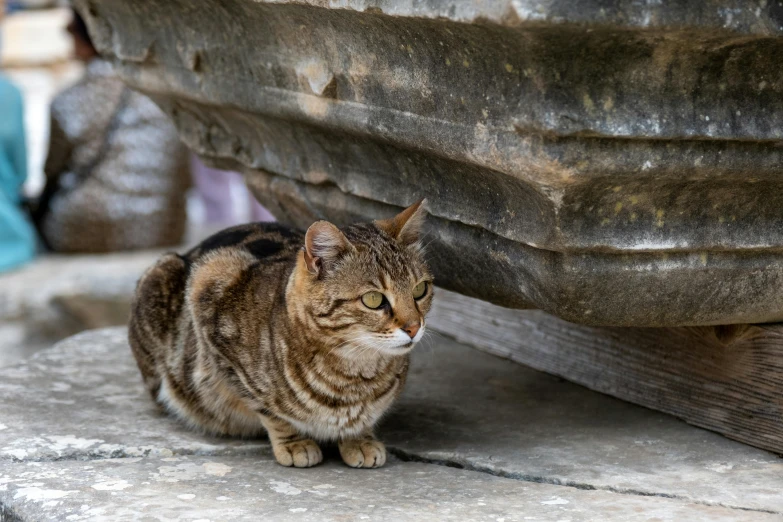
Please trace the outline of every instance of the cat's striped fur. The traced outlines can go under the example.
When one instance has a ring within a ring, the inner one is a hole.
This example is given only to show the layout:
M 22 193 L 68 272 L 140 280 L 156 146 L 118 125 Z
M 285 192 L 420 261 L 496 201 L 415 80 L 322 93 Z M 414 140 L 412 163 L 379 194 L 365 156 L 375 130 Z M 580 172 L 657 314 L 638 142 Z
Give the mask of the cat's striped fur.
M 351 226 L 341 230 L 327 222 L 316 222 L 305 234 L 272 224 L 248 224 L 222 231 L 184 255 L 166 254 L 141 277 L 135 293 L 129 331 L 130 344 L 147 387 L 157 402 L 193 427 L 211 433 L 246 436 L 268 432 L 276 458 L 282 465 L 305 467 L 317 464 L 323 457 L 315 440 L 337 440 L 343 460 L 353 467 L 379 467 L 385 462 L 385 447 L 373 436 L 373 427 L 399 394 L 406 379 L 409 352 L 423 334 L 432 299 L 432 277 L 422 256 L 418 237 L 425 210 L 419 201 L 391 220 Z M 362 296 L 369 291 L 382 291 L 386 300 L 379 309 L 371 309 L 362 303 Z M 426 294 L 414 300 L 413 287 L 427 281 Z

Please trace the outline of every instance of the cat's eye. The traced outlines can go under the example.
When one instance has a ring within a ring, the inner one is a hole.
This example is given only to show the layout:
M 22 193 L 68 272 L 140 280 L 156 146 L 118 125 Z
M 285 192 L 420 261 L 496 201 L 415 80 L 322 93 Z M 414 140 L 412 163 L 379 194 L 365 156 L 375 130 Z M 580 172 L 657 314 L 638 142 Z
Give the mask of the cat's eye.
M 364 294 L 361 298 L 364 305 L 371 309 L 376 309 L 380 307 L 384 301 L 384 297 L 382 293 L 377 291 L 371 291 Z
M 414 299 L 418 299 L 424 296 L 427 290 L 427 282 L 421 282 L 415 286 L 413 290 L 413 295 Z

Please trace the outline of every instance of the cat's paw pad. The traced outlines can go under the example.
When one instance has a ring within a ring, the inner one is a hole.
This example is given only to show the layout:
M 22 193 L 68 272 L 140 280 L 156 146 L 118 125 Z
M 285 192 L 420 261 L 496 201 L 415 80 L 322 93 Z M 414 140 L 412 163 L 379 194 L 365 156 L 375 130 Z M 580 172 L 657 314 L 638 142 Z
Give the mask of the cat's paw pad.
M 372 440 L 353 440 L 343 441 L 339 443 L 339 451 L 344 462 L 349 466 L 356 468 L 377 468 L 383 466 L 386 461 L 386 450 L 384 445 L 381 441 L 370 439 Z
M 308 439 L 276 444 L 272 447 L 276 459 L 279 464 L 290 467 L 304 468 L 314 466 L 320 463 L 323 459 L 322 453 L 320 448 L 315 441 Z

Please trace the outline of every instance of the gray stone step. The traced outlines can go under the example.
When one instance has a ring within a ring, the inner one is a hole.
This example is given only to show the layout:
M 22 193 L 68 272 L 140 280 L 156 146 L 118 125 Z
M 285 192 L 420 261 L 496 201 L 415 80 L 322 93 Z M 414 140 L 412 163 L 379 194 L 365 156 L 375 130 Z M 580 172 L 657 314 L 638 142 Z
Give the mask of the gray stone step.
M 384 426 L 385 439 L 394 446 L 403 449 L 414 458 L 442 462 L 519 479 L 628 493 L 682 498 L 696 501 L 783 513 L 783 460 L 776 455 L 728 439 L 720 435 L 688 425 L 674 417 L 602 395 L 550 375 L 485 354 L 457 342 L 435 337 L 429 350 L 421 350 L 413 363 L 408 390 Z
M 166 457 L 182 454 L 202 454 L 217 455 L 254 453 L 267 445 L 266 441 L 245 441 L 205 437 L 189 430 L 161 412 L 144 389 L 127 344 L 125 327 L 85 332 L 74 336 L 52 348 L 38 353 L 20 365 L 0 369 L 0 458 L 30 461 L 134 457 L 152 455 Z
M 86 329 L 120 325 L 127 321 L 131 296 L 137 280 L 146 268 L 152 265 L 163 251 L 154 250 L 96 255 L 46 255 L 17 270 L 0 274 L 0 367 L 11 364 L 42 349 L 50 347 L 57 341 Z
M 23 520 L 53 519 L 73 521 L 80 520 L 199 520 L 203 522 L 226 520 L 291 520 L 295 521 L 360 520 L 482 520 L 500 522 L 531 520 L 650 520 L 775 520 L 775 515 L 755 513 L 750 514 L 724 508 L 682 503 L 674 500 L 636 496 L 621 496 L 605 492 L 522 482 L 475 472 L 419 463 L 404 463 L 393 459 L 381 470 L 351 470 L 332 460 L 314 469 L 293 470 L 277 465 L 267 452 L 245 457 L 202 457 L 196 456 L 132 458 L 90 461 L 31 462 L 9 465 L 0 474 L 0 501 L 9 503 L 12 514 Z
M 782 511 L 783 465 L 777 457 L 687 425 L 664 415 L 624 403 L 435 336 L 416 351 L 408 390 L 379 432 L 397 457 L 384 470 L 355 471 L 342 465 L 333 450 L 326 450 L 326 464 L 310 470 L 291 470 L 274 464 L 267 442 L 209 438 L 188 431 L 158 411 L 143 389 L 121 327 L 81 333 L 15 366 L 0 368 L 0 509 L 0 520 L 237 520 L 249 519 L 346 520 L 515 520 L 780 520 Z
M 190 223 L 184 244 L 178 248 L 145 250 L 104 254 L 47 254 L 16 270 L 0 274 L 0 367 L 12 364 L 67 337 L 85 330 L 126 324 L 130 308 L 130 301 L 137 281 L 145 269 L 153 264 L 167 250 L 185 251 L 216 231 L 216 225 L 207 226 Z

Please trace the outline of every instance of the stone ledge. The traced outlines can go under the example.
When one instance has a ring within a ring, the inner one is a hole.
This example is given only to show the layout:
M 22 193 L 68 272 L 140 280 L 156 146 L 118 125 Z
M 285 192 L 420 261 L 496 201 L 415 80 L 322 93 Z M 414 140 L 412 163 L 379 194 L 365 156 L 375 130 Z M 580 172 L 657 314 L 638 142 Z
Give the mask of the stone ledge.
M 187 429 L 160 411 L 143 388 L 128 346 L 125 327 L 87 332 L 74 336 L 53 348 L 40 352 L 22 364 L 0 369 L 0 459 L 33 461 L 151 456 L 169 456 L 185 454 L 224 455 L 254 453 L 267 446 L 266 441 L 247 441 L 206 437 Z
M 415 353 L 409 385 L 400 401 L 379 432 L 394 454 L 431 464 L 396 464 L 378 474 L 348 470 L 328 448 L 326 466 L 300 472 L 273 465 L 267 442 L 209 438 L 189 431 L 167 416 L 161 415 L 143 389 L 121 327 L 82 333 L 13 367 L 0 368 L 0 466 L 6 475 L 0 485 L 3 503 L 25 520 L 33 511 L 20 511 L 27 503 L 27 493 L 18 493 L 23 487 L 75 492 L 73 506 L 82 506 L 85 494 L 107 510 L 113 505 L 108 493 L 99 493 L 88 479 L 72 487 L 50 485 L 78 468 L 119 457 L 132 459 L 105 466 L 126 470 L 108 473 L 104 480 L 133 481 L 168 462 L 204 464 L 208 461 L 232 467 L 243 462 L 258 462 L 263 472 L 244 465 L 240 469 L 299 486 L 295 480 L 321 480 L 321 473 L 362 478 L 368 489 L 355 488 L 359 496 L 379 490 L 374 478 L 404 486 L 410 469 L 439 474 L 452 472 L 481 490 L 486 498 L 502 503 L 492 490 L 513 491 L 532 513 L 541 506 L 572 508 L 578 503 L 592 516 L 576 513 L 573 520 L 628 516 L 628 505 L 647 514 L 669 505 L 683 519 L 719 517 L 753 520 L 765 512 L 783 514 L 783 463 L 778 457 L 687 425 L 671 417 L 621 402 L 433 335 Z M 49 486 L 19 486 L 22 472 L 38 470 L 51 475 Z M 443 496 L 437 516 L 445 516 L 458 506 Z M 414 512 L 428 513 L 417 501 L 413 489 L 407 494 Z M 182 490 L 149 500 L 161 503 L 191 492 Z M 212 499 L 226 495 L 210 486 L 198 493 Z M 31 510 L 61 499 L 40 498 L 29 502 Z M 489 475 L 505 477 L 501 482 L 484 482 Z M 514 510 L 496 515 L 513 521 Z M 567 499 L 569 504 L 545 503 L 557 498 Z M 72 505 L 65 501 L 50 508 L 64 509 Z M 447 466 L 467 468 L 460 473 Z M 33 497 L 47 494 L 33 489 Z
M 628 0 L 560 2 L 506 1 L 433 2 L 229 0 L 206 2 L 196 11 L 183 1 L 77 1 L 98 47 L 129 85 L 149 95 L 171 117 L 185 143 L 208 162 L 244 172 L 257 197 L 282 220 L 302 228 L 324 217 L 342 225 L 361 219 L 378 219 L 427 196 L 432 216 L 431 265 L 441 286 L 503 306 L 541 309 L 572 322 L 606 326 L 682 326 L 783 321 L 781 246 L 781 140 L 783 133 L 783 82 L 777 73 L 783 44 L 777 3 L 730 0 L 677 1 L 659 5 Z
M 469 471 L 417 463 L 402 463 L 393 459 L 381 470 L 350 470 L 333 461 L 309 470 L 291 470 L 277 465 L 271 457 L 250 456 L 213 458 L 182 456 L 170 458 L 139 458 L 76 462 L 19 463 L 4 467 L 0 474 L 0 505 L 10 506 L 11 516 L 24 520 L 51 518 L 70 521 L 87 520 L 233 520 L 290 520 L 294 521 L 353 520 L 454 520 L 520 521 L 525 520 L 623 520 L 643 518 L 647 520 L 775 520 L 774 515 L 683 503 L 661 498 L 619 496 L 610 493 L 520 482 Z
M 0 367 L 5 366 L 52 345 L 65 338 L 85 330 L 126 324 L 129 316 L 131 298 L 138 279 L 145 269 L 153 265 L 160 255 L 166 251 L 184 252 L 219 229 L 214 225 L 205 226 L 190 223 L 184 245 L 165 249 L 145 250 L 104 254 L 47 254 L 16 270 L 0 274 L 0 338 L 3 342 L 3 348 L 0 352 Z
M 10 364 L 37 351 L 51 346 L 56 342 L 87 329 L 126 324 L 130 308 L 130 301 L 136 282 L 145 269 L 154 263 L 162 251 L 143 251 L 102 255 L 50 255 L 42 257 L 15 271 L 0 274 L 0 339 L 4 340 L 0 354 L 0 367 Z
M 773 35 L 781 32 L 781 15 L 771 2 L 764 1 L 756 2 L 740 0 L 693 0 L 674 2 L 640 2 L 632 0 L 624 0 L 608 2 L 597 0 L 573 0 L 566 2 L 531 0 L 472 0 L 457 2 L 446 0 L 431 0 L 425 3 L 405 2 L 390 0 L 273 0 L 269 2 L 309 5 L 337 9 L 347 9 L 376 14 L 381 13 L 391 16 L 442 19 L 463 23 L 491 23 L 513 27 L 528 25 L 534 27 L 544 24 L 576 24 L 585 26 L 602 27 L 610 25 L 617 27 L 676 31 L 686 29 L 711 33 L 732 32 L 766 35 Z

